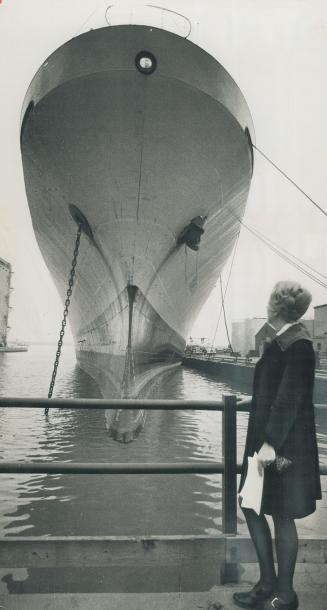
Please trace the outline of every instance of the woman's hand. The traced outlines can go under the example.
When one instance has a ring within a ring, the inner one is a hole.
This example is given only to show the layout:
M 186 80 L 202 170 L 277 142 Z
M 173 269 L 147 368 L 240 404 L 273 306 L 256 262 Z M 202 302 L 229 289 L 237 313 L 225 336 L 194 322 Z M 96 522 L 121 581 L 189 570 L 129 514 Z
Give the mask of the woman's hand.
M 274 462 L 276 458 L 276 453 L 273 447 L 267 443 L 265 442 L 259 451 L 258 456 L 258 461 L 260 466 L 264 468 Z
M 237 402 L 237 407 L 250 407 L 252 402 L 252 396 L 239 396 L 236 398 Z

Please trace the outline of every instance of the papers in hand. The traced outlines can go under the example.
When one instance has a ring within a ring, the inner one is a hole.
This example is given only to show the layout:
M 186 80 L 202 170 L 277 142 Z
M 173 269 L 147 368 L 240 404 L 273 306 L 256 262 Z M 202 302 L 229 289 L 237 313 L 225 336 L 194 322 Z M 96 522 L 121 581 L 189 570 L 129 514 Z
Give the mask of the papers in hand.
M 248 457 L 248 466 L 246 478 L 243 486 L 240 492 L 241 502 L 241 506 L 244 508 L 249 508 L 254 510 L 259 515 L 260 513 L 262 500 L 264 477 L 264 469 L 259 465 L 257 453 L 254 453 L 253 457 Z

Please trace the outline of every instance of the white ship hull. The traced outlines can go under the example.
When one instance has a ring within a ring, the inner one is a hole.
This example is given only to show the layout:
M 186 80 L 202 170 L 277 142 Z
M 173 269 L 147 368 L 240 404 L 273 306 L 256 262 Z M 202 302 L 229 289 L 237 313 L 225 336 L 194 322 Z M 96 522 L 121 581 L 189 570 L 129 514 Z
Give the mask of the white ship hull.
M 136 395 L 150 379 L 180 361 L 188 332 L 213 287 L 233 247 L 245 207 L 252 174 L 252 153 L 249 135 L 253 129 L 247 105 L 236 84 L 218 62 L 194 44 L 165 31 L 141 26 L 117 26 L 92 31 L 68 42 L 49 57 L 34 78 L 26 96 L 22 125 L 21 142 L 26 190 L 36 235 L 43 257 L 64 300 L 77 227 L 69 211 L 72 204 L 85 216 L 92 235 L 82 235 L 73 296 L 69 315 L 79 363 L 99 384 L 104 397 Z M 181 231 L 196 216 L 208 217 L 197 253 L 178 241 Z M 135 58 L 140 51 L 150 52 L 158 63 L 152 74 L 144 74 L 137 69 Z

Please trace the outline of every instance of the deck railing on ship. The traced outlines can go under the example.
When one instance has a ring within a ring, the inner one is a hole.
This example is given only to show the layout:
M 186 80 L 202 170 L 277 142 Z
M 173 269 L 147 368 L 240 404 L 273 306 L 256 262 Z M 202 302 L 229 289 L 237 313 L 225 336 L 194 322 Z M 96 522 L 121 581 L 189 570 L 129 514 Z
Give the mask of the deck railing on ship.
M 221 432 L 222 436 L 222 462 L 209 461 L 161 463 L 76 463 L 41 461 L 22 461 L 12 462 L 0 461 L 0 474 L 9 473 L 80 475 L 92 474 L 103 475 L 153 475 L 222 474 L 222 537 L 205 536 L 157 537 L 137 538 L 122 538 L 125 542 L 138 539 L 142 544 L 143 550 L 156 546 L 154 542 L 171 540 L 197 543 L 210 545 L 210 541 L 220 540 L 218 555 L 225 566 L 235 566 L 235 562 L 246 561 L 256 561 L 250 540 L 245 537 L 237 536 L 237 476 L 240 472 L 241 465 L 237 463 L 237 412 L 248 412 L 248 406 L 238 405 L 236 395 L 225 395 L 221 401 L 188 400 L 126 400 L 45 398 L 10 398 L 0 397 L 0 408 L 43 409 L 48 406 L 52 409 L 107 410 L 125 409 L 132 410 L 209 411 L 222 412 Z M 34 566 L 38 565 L 38 557 L 42 565 L 52 557 L 54 565 L 58 566 L 58 559 L 64 558 L 64 565 L 71 565 L 62 551 L 65 540 L 70 549 L 75 540 L 74 565 L 80 565 L 80 553 L 85 544 L 92 549 L 93 565 L 98 565 L 95 558 L 97 549 L 103 561 L 103 553 L 108 553 L 107 545 L 118 541 L 117 537 L 113 538 L 112 537 L 71 537 L 67 538 L 35 537 L 13 537 L 0 539 L 0 567 L 12 566 L 30 560 Z M 327 541 L 323 535 L 318 538 L 301 539 L 299 561 L 326 562 L 327 553 Z M 327 466 L 320 466 L 321 475 L 327 475 Z M 327 405 L 316 405 L 316 410 L 327 410 Z M 225 578 L 229 580 L 234 578 L 229 571 L 229 577 L 225 568 Z M 45 553 L 45 546 L 53 551 Z M 58 556 L 58 543 L 61 550 Z

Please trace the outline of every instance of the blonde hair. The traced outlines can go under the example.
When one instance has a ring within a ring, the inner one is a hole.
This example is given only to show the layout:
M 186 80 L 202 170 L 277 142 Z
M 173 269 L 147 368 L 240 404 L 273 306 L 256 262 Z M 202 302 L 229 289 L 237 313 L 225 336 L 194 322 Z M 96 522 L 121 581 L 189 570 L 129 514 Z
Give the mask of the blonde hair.
M 312 300 L 312 296 L 309 291 L 298 283 L 293 281 L 279 281 L 274 287 L 270 297 L 268 307 L 270 313 L 274 316 L 280 316 L 287 322 L 295 322 L 303 316 L 307 310 Z

